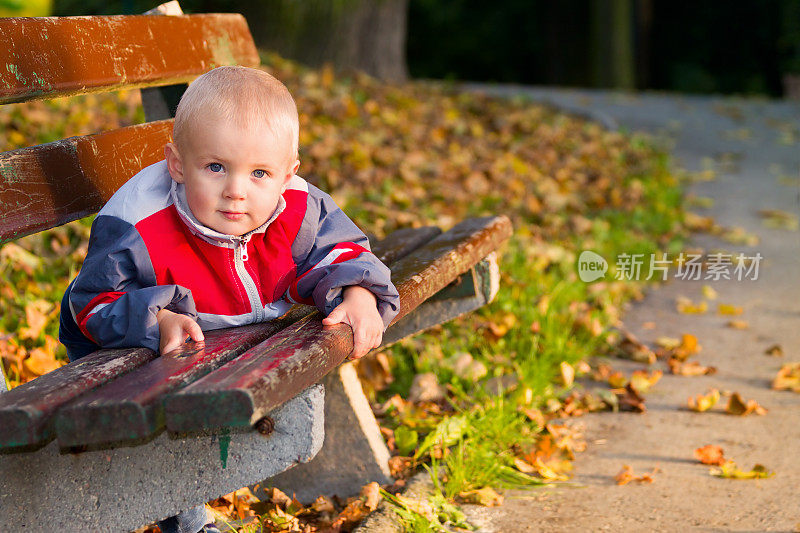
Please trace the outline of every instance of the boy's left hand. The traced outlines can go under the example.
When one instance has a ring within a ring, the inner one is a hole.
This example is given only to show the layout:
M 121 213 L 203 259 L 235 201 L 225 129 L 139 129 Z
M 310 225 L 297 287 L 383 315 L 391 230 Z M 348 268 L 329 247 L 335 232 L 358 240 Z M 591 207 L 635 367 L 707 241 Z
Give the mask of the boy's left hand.
M 331 325 L 343 322 L 351 326 L 353 331 L 354 347 L 349 359 L 357 359 L 362 357 L 372 349 L 378 347 L 381 343 L 384 326 L 376 304 L 376 297 L 368 290 L 359 286 L 349 286 L 344 289 L 343 302 L 339 305 L 322 321 L 322 325 Z

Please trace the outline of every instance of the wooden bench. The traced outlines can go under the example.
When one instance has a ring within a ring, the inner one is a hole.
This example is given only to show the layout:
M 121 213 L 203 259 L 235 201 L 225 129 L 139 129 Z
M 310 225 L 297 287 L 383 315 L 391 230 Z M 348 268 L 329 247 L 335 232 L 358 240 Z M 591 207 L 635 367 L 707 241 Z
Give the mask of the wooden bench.
M 0 531 L 50 529 L 52 524 L 69 524 L 68 529 L 130 530 L 247 485 L 251 485 L 313 458 L 322 447 L 323 423 L 328 440 L 316 459 L 275 479 L 307 498 L 325 490 L 339 492 L 377 478 L 386 481 L 388 454 L 351 367 L 341 364 L 352 349 L 352 332 L 348 326 L 322 327 L 320 314 L 310 307 L 297 306 L 279 320 L 207 333 L 204 346 L 189 344 L 162 357 L 145 348 L 101 350 L 0 395 Z M 125 88 L 141 88 L 147 123 L 12 151 L 0 154 L 0 244 L 95 213 L 130 176 L 163 158 L 163 145 L 171 137 L 171 119 L 186 83 L 215 66 L 235 64 L 257 67 L 260 61 L 244 18 L 234 13 L 183 16 L 124 16 L 0 19 L 0 56 L 7 67 L 0 69 L 0 104 Z M 498 275 L 494 252 L 512 233 L 507 217 L 466 220 L 443 234 L 438 228 L 404 229 L 372 244 L 374 252 L 390 266 L 401 297 L 401 312 L 385 334 L 385 345 L 486 304 L 496 293 Z M 327 388 L 323 407 L 322 381 Z

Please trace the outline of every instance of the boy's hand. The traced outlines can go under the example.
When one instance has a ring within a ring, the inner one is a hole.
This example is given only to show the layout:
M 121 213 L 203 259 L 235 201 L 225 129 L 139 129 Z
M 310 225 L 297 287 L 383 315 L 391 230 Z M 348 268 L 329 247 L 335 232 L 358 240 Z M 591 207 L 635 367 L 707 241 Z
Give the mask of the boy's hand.
M 322 325 L 331 325 L 343 322 L 351 326 L 353 331 L 354 347 L 349 359 L 357 359 L 362 357 L 372 349 L 378 347 L 381 343 L 384 326 L 376 304 L 376 297 L 368 290 L 359 286 L 349 286 L 344 289 L 343 302 L 338 306 L 322 321 Z
M 185 315 L 172 312 L 166 309 L 162 309 L 157 314 L 157 320 L 160 334 L 159 351 L 161 355 L 182 346 L 188 336 L 194 341 L 203 341 L 204 337 L 203 333 L 199 325 L 191 318 Z

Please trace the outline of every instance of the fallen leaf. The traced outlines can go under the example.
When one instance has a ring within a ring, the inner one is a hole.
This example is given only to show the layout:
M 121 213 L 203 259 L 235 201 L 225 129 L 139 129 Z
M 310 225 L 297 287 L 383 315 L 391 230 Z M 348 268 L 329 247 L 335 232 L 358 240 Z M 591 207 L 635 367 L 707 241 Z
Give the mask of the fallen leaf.
M 729 320 L 726 325 L 734 329 L 744 330 L 749 328 L 749 324 L 747 321 L 741 320 Z
M 785 355 L 782 348 L 780 344 L 775 344 L 766 349 L 764 353 L 767 355 L 778 357 Z
M 784 211 L 776 209 L 766 209 L 757 211 L 760 217 L 761 215 L 764 226 L 776 229 L 784 229 L 794 231 L 796 231 L 800 225 L 797 215 Z
M 746 402 L 742 399 L 739 393 L 732 393 L 726 408 L 726 412 L 733 415 L 744 416 L 754 413 L 758 415 L 765 415 L 768 411 L 756 402 L 756 400 L 751 399 Z
M 680 344 L 672 351 L 672 356 L 680 361 L 684 361 L 689 358 L 689 357 L 698 353 L 702 350 L 702 346 L 700 345 L 696 336 L 687 333 L 682 335 Z
M 702 287 L 702 291 L 703 297 L 709 300 L 713 300 L 717 298 L 717 292 L 709 285 L 703 285 Z
M 722 466 L 726 461 L 723 455 L 723 451 L 721 447 L 716 445 L 706 445 L 695 450 L 694 453 L 695 458 L 703 464 Z
M 676 302 L 676 307 L 677 311 L 683 314 L 704 314 L 707 310 L 707 302 L 703 301 L 697 304 L 695 304 L 687 298 L 683 297 L 679 297 Z
M 654 385 L 659 381 L 663 374 L 663 371 L 657 370 L 649 374 L 645 371 L 641 370 L 637 370 L 632 373 L 630 380 L 631 385 L 633 386 L 635 390 L 641 393 L 645 393 Z
M 573 367 L 568 363 L 563 360 L 560 364 L 560 368 L 561 380 L 565 387 L 570 387 L 574 380 L 575 375 L 575 371 Z
M 623 411 L 631 411 L 643 413 L 647 410 L 644 401 L 644 399 L 629 382 L 624 389 L 614 389 L 612 390 L 617 396 L 619 404 L 619 409 Z
M 757 464 L 749 471 L 744 471 L 739 468 L 734 461 L 728 460 L 718 468 L 712 468 L 710 471 L 711 475 L 724 478 L 735 479 L 764 479 L 774 476 L 774 472 L 768 471 L 762 464 Z
M 782 365 L 772 383 L 772 389 L 777 390 L 791 390 L 800 393 L 800 362 L 793 362 Z
M 736 306 L 729 304 L 723 304 L 719 303 L 718 306 L 718 314 L 723 315 L 741 315 L 743 312 L 743 308 L 740 306 Z
M 687 402 L 690 410 L 697 412 L 704 412 L 710 410 L 719 401 L 720 397 L 719 389 L 711 389 L 706 395 L 698 394 L 694 398 L 690 397 Z
M 615 477 L 616 485 L 625 485 L 631 482 L 648 483 L 652 483 L 654 480 L 653 475 L 659 470 L 655 467 L 652 472 L 643 474 L 637 477 L 635 476 L 632 468 L 628 465 L 624 465 L 620 471 Z
M 24 339 L 34 339 L 38 338 L 41 332 L 47 324 L 50 314 L 54 307 L 52 303 L 39 299 L 27 303 L 25 307 L 25 313 L 27 326 L 20 328 L 20 336 Z
M 311 507 L 318 513 L 331 513 L 331 514 L 335 512 L 335 507 L 333 501 L 329 498 L 321 494 L 314 502 Z
M 461 500 L 465 502 L 490 507 L 502 505 L 504 498 L 490 487 L 487 486 L 480 489 L 459 492 L 458 495 Z
M 380 492 L 380 485 L 376 482 L 370 482 L 361 488 L 360 495 L 364 500 L 364 504 L 369 511 L 373 511 L 376 509 L 382 498 Z
M 431 372 L 418 374 L 413 379 L 411 387 L 409 391 L 408 400 L 413 403 L 425 401 L 429 401 L 433 402 L 441 400 L 445 397 L 446 392 L 444 388 L 440 386 L 436 375 Z
M 681 344 L 681 340 L 677 338 L 664 336 L 661 336 L 656 338 L 654 342 L 656 345 L 666 349 L 667 350 L 673 350 Z
M 543 414 L 539 409 L 529 408 L 521 408 L 520 411 L 529 419 L 535 423 L 537 427 L 542 428 L 545 426 L 545 419 Z
M 702 366 L 698 361 L 688 361 L 682 362 L 674 358 L 670 358 L 668 361 L 668 365 L 672 374 L 674 374 L 688 377 L 704 375 L 711 375 L 716 373 L 717 368 L 710 366 Z

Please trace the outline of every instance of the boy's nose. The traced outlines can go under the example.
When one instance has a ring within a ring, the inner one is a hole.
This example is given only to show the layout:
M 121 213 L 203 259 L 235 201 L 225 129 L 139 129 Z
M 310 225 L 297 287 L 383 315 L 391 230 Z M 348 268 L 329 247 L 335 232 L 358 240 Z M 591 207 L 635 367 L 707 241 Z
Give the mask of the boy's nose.
M 235 175 L 231 175 L 226 181 L 224 190 L 223 191 L 223 195 L 227 198 L 235 200 L 246 198 L 246 189 L 244 179 Z

